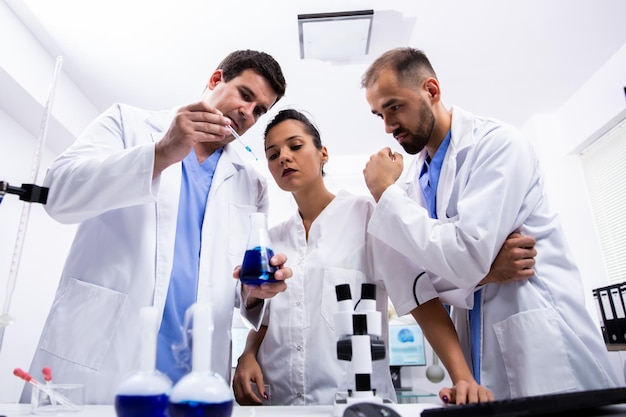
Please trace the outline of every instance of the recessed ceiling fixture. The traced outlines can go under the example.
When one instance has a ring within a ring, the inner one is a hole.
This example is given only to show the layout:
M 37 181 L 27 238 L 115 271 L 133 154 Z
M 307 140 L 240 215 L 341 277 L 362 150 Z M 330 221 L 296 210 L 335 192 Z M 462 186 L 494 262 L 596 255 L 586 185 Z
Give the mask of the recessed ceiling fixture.
M 369 50 L 374 10 L 360 10 L 358 11 L 306 14 L 298 15 L 300 54 L 301 59 L 315 59 L 335 61 L 343 61 L 361 58 L 368 54 Z

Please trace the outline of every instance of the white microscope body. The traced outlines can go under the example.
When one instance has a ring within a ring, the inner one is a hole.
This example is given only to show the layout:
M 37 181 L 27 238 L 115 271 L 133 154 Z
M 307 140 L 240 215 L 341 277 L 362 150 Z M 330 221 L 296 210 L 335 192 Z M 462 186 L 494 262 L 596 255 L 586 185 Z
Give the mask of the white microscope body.
M 351 361 L 354 375 L 355 389 L 336 393 L 333 416 L 341 416 L 346 407 L 359 402 L 366 402 L 381 403 L 387 402 L 381 397 L 376 395 L 376 388 L 371 386 L 372 361 L 385 358 L 386 352 L 384 342 L 381 338 L 381 312 L 376 310 L 376 285 L 364 283 L 361 288 L 361 297 L 355 306 L 353 303 L 349 284 L 340 284 L 335 287 L 338 304 L 338 312 L 334 315 L 335 333 L 338 339 L 337 344 L 337 356 L 339 360 Z

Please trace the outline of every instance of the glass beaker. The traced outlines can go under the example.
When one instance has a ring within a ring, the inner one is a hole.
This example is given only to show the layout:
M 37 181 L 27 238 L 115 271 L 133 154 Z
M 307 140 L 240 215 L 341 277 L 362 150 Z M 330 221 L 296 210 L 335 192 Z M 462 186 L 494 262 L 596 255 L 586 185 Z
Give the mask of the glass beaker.
M 240 279 L 243 284 L 254 285 L 260 285 L 266 282 L 275 282 L 274 272 L 279 268 L 270 264 L 270 260 L 274 255 L 269 237 L 266 214 L 258 212 L 250 214 L 250 228 L 246 250 L 243 261 L 240 274 Z

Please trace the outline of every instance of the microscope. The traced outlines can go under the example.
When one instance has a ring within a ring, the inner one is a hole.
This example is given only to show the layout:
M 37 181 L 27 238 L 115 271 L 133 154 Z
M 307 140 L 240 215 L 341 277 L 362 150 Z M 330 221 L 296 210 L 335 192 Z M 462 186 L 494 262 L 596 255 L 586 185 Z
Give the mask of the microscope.
M 363 283 L 361 289 L 361 297 L 355 306 L 353 303 L 349 284 L 340 284 L 335 287 L 338 309 L 334 316 L 335 326 L 335 333 L 338 339 L 337 344 L 337 356 L 339 360 L 350 361 L 354 375 L 354 390 L 350 389 L 346 392 L 336 392 L 333 414 L 336 417 L 342 416 L 344 409 L 353 404 L 362 402 L 391 404 L 391 402 L 376 395 L 376 388 L 371 386 L 372 361 L 384 359 L 386 354 L 385 342 L 380 338 L 382 324 L 380 312 L 376 310 L 376 284 Z

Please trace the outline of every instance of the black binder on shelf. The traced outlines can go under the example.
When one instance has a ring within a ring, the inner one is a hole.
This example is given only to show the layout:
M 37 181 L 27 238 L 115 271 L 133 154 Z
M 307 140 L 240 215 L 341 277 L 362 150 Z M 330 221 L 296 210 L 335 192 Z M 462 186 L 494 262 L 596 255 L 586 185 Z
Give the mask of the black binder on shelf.
M 600 326 L 602 334 L 605 344 L 609 344 L 609 338 L 607 330 L 605 324 L 605 316 L 603 310 L 602 305 L 600 301 L 599 290 L 594 288 L 593 293 L 594 303 L 595 303 Z
M 603 333 L 606 344 L 626 344 L 626 283 L 619 283 L 593 290 L 594 298 L 598 305 L 604 326 Z
M 616 297 L 619 301 L 624 314 L 620 316 L 618 314 L 618 326 L 619 334 L 621 337 L 621 344 L 626 344 L 626 283 L 616 284 Z

